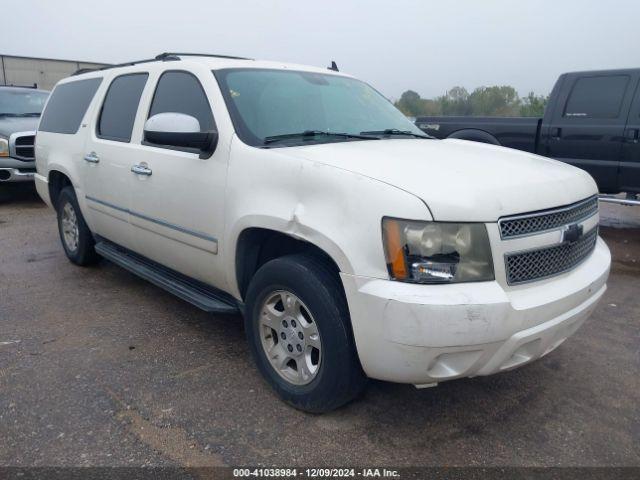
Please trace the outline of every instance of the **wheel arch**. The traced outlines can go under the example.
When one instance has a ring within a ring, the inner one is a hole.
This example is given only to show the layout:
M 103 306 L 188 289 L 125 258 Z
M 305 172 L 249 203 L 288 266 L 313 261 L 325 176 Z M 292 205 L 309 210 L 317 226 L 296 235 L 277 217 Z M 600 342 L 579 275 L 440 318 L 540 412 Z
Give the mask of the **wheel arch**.
M 64 187 L 68 186 L 72 186 L 73 188 L 73 183 L 68 175 L 60 170 L 53 169 L 48 172 L 48 190 L 51 203 L 56 208 L 58 199 L 61 192 Z
M 447 138 L 466 140 L 496 145 L 501 145 L 498 139 L 492 134 L 483 130 L 477 129 L 461 129 L 463 130 L 458 130 L 450 134 Z
M 318 245 L 318 242 L 272 228 L 252 226 L 242 229 L 238 235 L 235 244 L 235 251 L 233 255 L 235 279 L 234 283 L 241 298 L 244 300 L 250 281 L 260 267 L 270 260 L 291 254 L 304 253 L 317 257 L 326 261 L 336 275 L 350 267 L 344 255 L 339 255 L 343 261 L 336 261 L 336 254 L 332 255 L 326 245 Z

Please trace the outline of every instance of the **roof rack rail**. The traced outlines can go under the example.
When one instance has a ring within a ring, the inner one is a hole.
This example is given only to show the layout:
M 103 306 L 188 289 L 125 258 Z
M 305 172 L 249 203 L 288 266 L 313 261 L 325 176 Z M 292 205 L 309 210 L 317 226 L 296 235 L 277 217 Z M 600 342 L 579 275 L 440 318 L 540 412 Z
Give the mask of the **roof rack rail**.
M 169 52 L 165 52 L 156 56 L 156 60 L 174 60 L 178 59 L 183 56 L 194 56 L 209 57 L 229 59 L 246 60 L 253 60 L 255 59 L 245 57 L 233 56 L 217 54 L 197 53 L 187 53 Z
M 139 64 L 148 63 L 159 61 L 178 61 L 183 56 L 192 56 L 211 57 L 228 59 L 249 60 L 254 60 L 250 58 L 215 54 L 193 53 L 184 53 L 164 52 L 151 59 L 146 59 L 133 61 L 119 64 L 107 65 L 103 67 L 95 68 L 81 68 L 74 72 L 71 76 L 73 76 L 96 71 L 101 71 L 121 67 L 131 66 Z
M 90 72 L 96 71 L 99 69 L 95 68 L 80 68 L 71 74 L 71 76 L 74 76 Z
M 131 66 L 139 64 L 148 63 L 159 61 L 178 60 L 180 58 L 166 58 L 155 58 L 138 60 L 117 64 L 106 65 L 106 66 L 95 68 L 82 68 L 73 73 L 72 76 L 90 72 L 95 71 L 101 71 L 121 67 Z
M 30 85 L 26 85 L 6 84 L 0 84 L 0 87 L 6 87 L 23 88 L 34 89 L 38 89 L 38 87 L 37 83 L 34 83 Z

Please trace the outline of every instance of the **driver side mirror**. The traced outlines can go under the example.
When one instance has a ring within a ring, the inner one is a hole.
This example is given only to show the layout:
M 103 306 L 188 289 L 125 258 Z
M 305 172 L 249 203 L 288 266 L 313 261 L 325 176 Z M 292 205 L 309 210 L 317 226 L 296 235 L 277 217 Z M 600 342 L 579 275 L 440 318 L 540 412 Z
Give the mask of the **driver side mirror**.
M 199 122 L 195 117 L 181 113 L 170 112 L 155 114 L 145 122 L 144 129 L 144 140 L 150 143 L 163 146 L 194 149 L 200 151 L 200 158 L 207 158 L 214 152 L 218 139 L 218 132 L 214 130 L 201 132 Z

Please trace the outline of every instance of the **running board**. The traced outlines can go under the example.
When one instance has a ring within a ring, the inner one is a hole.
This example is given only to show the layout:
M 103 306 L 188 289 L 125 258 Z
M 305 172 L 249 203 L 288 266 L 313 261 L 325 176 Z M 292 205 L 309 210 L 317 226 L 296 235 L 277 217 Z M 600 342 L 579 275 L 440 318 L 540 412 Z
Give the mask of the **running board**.
M 236 314 L 240 313 L 237 302 L 233 297 L 215 288 L 181 274 L 104 239 L 100 240 L 94 247 L 97 253 L 119 266 L 205 311 L 220 314 Z

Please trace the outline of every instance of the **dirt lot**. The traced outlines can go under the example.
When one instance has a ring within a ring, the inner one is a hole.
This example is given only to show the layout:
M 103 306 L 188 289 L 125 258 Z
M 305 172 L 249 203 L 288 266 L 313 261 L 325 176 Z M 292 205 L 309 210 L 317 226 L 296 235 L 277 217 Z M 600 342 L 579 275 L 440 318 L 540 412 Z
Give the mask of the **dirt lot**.
M 603 228 L 602 234 L 613 251 L 614 263 L 608 291 L 591 319 L 575 336 L 542 360 L 518 370 L 494 376 L 449 382 L 432 389 L 418 390 L 412 387 L 372 381 L 363 399 L 329 415 L 314 416 L 291 409 L 276 398 L 251 364 L 240 318 L 210 316 L 107 262 L 84 270 L 68 263 L 58 241 L 54 215 L 31 191 L 5 199 L 0 204 L 0 465 L 26 466 L 63 465 L 361 465 L 538 465 L 639 466 L 640 462 L 640 222 L 634 223 L 639 207 L 626 207 L 631 219 L 625 229 Z M 621 207 L 606 207 L 619 218 Z

